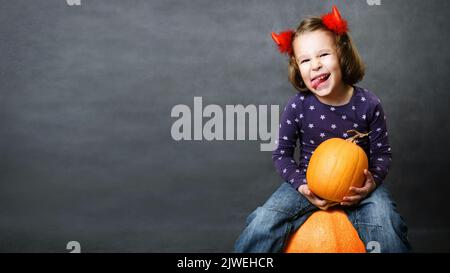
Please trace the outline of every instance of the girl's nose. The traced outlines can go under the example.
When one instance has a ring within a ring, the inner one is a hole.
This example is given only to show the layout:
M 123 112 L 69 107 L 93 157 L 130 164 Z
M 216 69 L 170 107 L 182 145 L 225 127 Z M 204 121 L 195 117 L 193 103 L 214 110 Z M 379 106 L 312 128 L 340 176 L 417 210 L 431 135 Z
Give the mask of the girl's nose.
M 312 69 L 315 71 L 319 70 L 322 66 L 319 58 L 313 58 L 312 61 Z

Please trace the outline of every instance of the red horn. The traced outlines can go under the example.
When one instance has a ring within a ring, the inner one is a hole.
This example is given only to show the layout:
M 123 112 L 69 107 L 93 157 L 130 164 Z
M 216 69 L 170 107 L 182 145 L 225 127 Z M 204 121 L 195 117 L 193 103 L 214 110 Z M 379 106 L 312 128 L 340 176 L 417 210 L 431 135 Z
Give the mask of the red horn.
M 279 35 L 274 32 L 271 33 L 272 38 L 277 45 L 280 45 L 279 36 Z
M 341 21 L 342 20 L 340 15 L 339 11 L 336 6 L 333 6 L 332 8 L 332 12 L 334 16 L 337 21 Z
M 293 52 L 292 47 L 292 39 L 294 32 L 291 30 L 287 30 L 278 34 L 274 32 L 271 33 L 272 38 L 277 45 L 280 52 L 292 55 Z
M 325 26 L 330 30 L 334 32 L 339 35 L 344 33 L 348 31 L 347 24 L 346 20 L 342 19 L 342 18 L 339 11 L 336 6 L 332 6 L 332 11 L 331 13 L 322 15 L 322 20 Z

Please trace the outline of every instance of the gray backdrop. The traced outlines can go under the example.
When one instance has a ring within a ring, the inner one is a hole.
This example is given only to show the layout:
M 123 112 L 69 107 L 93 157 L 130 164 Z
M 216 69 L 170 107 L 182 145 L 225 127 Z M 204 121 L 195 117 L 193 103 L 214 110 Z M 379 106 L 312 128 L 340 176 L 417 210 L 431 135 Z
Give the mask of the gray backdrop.
M 81 0 L 81 6 L 68 6 L 65 0 L 15 0 L 1 1 L 0 18 L 0 252 L 66 252 L 67 241 L 79 241 L 83 252 L 230 252 L 248 214 L 265 200 L 282 183 L 272 164 L 270 152 L 261 152 L 259 140 L 223 141 L 174 141 L 170 130 L 176 118 L 171 117 L 171 108 L 179 104 L 187 104 L 193 112 L 193 96 L 202 96 L 204 106 L 215 103 L 225 109 L 225 105 L 280 105 L 280 111 L 295 91 L 287 80 L 286 58 L 278 53 L 270 37 L 270 32 L 295 27 L 302 17 L 328 12 L 333 4 L 337 4 L 350 25 L 351 33 L 367 66 L 366 78 L 359 85 L 375 92 L 382 100 L 388 119 L 388 126 L 394 155 L 393 166 L 386 182 L 410 228 L 410 239 L 416 251 L 450 251 L 449 182 L 449 117 L 449 1 L 402 0 L 392 1 L 382 0 L 380 6 L 369 6 L 365 0 L 344 1 L 291 0 L 287 1 L 207 1 Z

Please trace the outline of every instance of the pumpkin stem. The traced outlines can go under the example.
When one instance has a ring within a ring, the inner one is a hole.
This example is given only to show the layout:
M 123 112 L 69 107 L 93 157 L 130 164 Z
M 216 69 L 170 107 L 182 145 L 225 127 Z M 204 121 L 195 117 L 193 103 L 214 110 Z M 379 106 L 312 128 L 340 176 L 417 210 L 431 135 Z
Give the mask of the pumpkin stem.
M 351 137 L 346 139 L 346 141 L 348 141 L 354 143 L 355 143 L 356 139 L 361 138 L 368 136 L 371 132 L 370 130 L 368 133 L 362 133 L 355 130 L 348 130 L 345 132 L 350 133 L 355 133 L 357 134 Z

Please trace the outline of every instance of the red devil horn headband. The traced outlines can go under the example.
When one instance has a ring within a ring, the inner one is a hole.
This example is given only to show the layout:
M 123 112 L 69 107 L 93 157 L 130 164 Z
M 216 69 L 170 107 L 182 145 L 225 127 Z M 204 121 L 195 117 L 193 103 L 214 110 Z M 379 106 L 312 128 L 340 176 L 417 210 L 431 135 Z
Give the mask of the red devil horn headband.
M 278 46 L 279 51 L 282 53 L 286 53 L 290 55 L 293 53 L 292 50 L 292 37 L 294 32 L 292 30 L 289 30 L 282 32 L 279 34 L 272 32 L 272 38 Z
M 323 15 L 321 17 L 324 24 L 327 28 L 339 35 L 340 35 L 348 31 L 347 24 L 346 20 L 342 19 L 338 10 L 336 6 L 333 6 L 332 11 L 331 13 Z
M 338 35 L 345 33 L 348 31 L 347 23 L 340 15 L 339 11 L 336 6 L 332 6 L 332 12 L 321 16 L 324 25 L 330 30 L 334 32 Z M 272 31 L 272 38 L 277 45 L 280 52 L 284 54 L 289 54 L 290 56 L 293 54 L 292 43 L 292 39 L 294 32 L 293 30 L 288 30 L 277 34 Z

